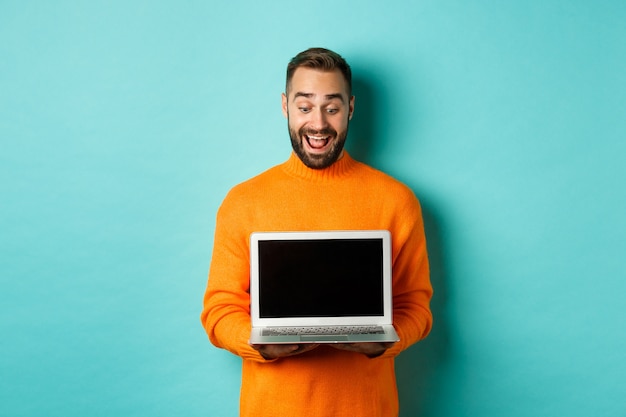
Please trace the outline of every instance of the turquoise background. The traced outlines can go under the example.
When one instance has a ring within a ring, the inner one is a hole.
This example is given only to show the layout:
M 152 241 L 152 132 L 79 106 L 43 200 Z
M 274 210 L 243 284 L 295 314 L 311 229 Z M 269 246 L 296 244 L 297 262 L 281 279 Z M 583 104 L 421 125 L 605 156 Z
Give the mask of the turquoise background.
M 423 202 L 435 290 L 433 305 L 436 323 L 430 337 L 397 359 L 402 417 L 567 416 L 626 417 L 626 326 L 624 300 L 626 289 L 626 1 L 362 1 L 272 2 L 150 1 L 4 1 L 0 5 L 0 416 L 237 416 L 241 360 L 210 345 L 198 320 L 211 252 L 216 209 L 230 187 L 289 157 L 290 147 L 280 102 L 286 64 L 294 54 L 313 45 L 334 48 L 348 59 L 355 74 L 356 109 L 349 140 L 351 154 L 407 183 Z

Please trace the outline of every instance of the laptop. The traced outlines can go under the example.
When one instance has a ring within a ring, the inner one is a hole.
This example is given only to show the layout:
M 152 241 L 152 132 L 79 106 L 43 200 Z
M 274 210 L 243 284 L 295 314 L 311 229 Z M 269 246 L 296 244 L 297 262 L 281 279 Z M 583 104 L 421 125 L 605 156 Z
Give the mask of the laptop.
M 391 251 L 391 237 L 389 231 L 374 231 L 254 232 L 250 239 L 250 255 L 251 275 L 250 288 L 252 329 L 249 342 L 255 344 L 386 342 L 399 341 L 398 336 L 392 324 Z

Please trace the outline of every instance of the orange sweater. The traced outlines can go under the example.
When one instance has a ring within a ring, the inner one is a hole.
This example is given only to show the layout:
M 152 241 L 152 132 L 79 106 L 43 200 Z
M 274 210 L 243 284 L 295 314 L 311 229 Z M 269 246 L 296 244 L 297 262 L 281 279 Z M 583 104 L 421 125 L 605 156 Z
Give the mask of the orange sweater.
M 322 170 L 308 169 L 293 152 L 289 160 L 233 188 L 226 197 L 218 211 L 213 252 L 201 320 L 212 343 L 243 358 L 240 416 L 361 417 L 389 417 L 398 415 L 398 401 L 394 370 L 394 357 L 412 344 L 426 336 L 431 329 L 432 319 L 429 304 L 432 294 L 420 206 L 412 191 L 401 183 L 383 173 L 356 161 L 347 154 L 329 168 Z M 372 360 L 364 355 L 322 346 L 308 353 L 272 361 L 265 360 L 247 344 L 250 330 L 249 297 L 249 235 L 255 231 L 312 230 L 344 230 L 387 229 L 392 236 L 394 323 L 401 340 L 381 356 Z

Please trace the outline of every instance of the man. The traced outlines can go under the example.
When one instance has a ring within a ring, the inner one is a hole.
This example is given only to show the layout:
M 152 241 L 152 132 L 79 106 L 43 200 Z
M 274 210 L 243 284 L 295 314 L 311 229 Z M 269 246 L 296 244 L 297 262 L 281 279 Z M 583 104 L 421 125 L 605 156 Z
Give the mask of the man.
M 400 352 L 427 335 L 433 325 L 429 304 L 432 293 L 420 206 L 412 191 L 403 184 L 383 173 L 354 160 L 344 149 L 349 123 L 354 111 L 350 68 L 343 58 L 329 50 L 314 47 L 299 54 L 288 64 L 286 90 L 282 97 L 282 111 L 287 119 L 293 152 L 288 160 L 233 188 L 227 195 L 218 211 L 213 253 L 201 319 L 212 343 L 243 358 L 240 416 L 285 416 L 382 417 L 397 416 L 399 411 L 393 360 Z M 368 343 L 317 345 L 249 345 L 250 324 L 249 289 L 249 235 L 256 231 L 351 230 L 386 229 L 392 234 L 394 324 L 401 340 L 394 344 Z

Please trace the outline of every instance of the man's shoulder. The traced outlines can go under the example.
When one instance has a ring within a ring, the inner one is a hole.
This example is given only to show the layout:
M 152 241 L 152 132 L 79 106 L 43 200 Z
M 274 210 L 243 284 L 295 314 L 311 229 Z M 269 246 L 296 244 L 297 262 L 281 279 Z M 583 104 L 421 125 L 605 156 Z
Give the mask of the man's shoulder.
M 261 192 L 262 193 L 264 189 L 278 179 L 282 172 L 280 168 L 282 164 L 278 164 L 267 169 L 233 186 L 228 193 L 226 197 L 231 197 L 253 194 Z
M 396 177 L 382 170 L 361 162 L 359 162 L 360 168 L 362 171 L 361 175 L 362 175 L 364 179 L 378 183 L 383 187 L 388 188 L 390 192 L 396 192 L 413 194 L 413 192 L 408 185 Z

